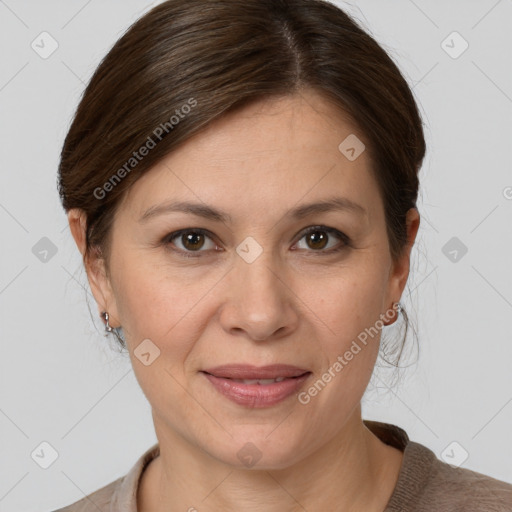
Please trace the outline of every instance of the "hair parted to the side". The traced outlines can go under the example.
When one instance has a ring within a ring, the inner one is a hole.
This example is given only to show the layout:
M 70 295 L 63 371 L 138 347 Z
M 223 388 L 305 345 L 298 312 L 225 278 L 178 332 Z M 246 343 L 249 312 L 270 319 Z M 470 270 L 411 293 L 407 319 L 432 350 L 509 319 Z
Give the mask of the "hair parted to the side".
M 258 100 L 296 94 L 312 88 L 352 119 L 363 135 L 372 163 L 372 170 L 383 200 L 391 257 L 396 261 L 407 245 L 406 212 L 416 206 L 419 184 L 418 175 L 426 150 L 421 118 L 411 90 L 396 65 L 380 45 L 341 9 L 325 0 L 168 0 L 156 6 L 133 24 L 115 44 L 99 65 L 84 92 L 63 145 L 58 175 L 58 189 L 64 209 L 81 208 L 87 218 L 85 260 L 91 256 L 103 258 L 108 273 L 112 221 L 117 209 L 131 186 L 160 160 L 219 117 Z M 133 154 L 145 146 L 145 157 L 135 160 Z M 407 335 L 408 317 L 403 309 L 406 326 L 404 341 Z

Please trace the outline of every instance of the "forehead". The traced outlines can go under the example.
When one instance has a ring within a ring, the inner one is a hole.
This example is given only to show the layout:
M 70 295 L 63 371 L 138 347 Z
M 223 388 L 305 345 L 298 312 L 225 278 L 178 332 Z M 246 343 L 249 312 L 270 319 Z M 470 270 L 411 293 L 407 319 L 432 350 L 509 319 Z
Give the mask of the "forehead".
M 257 101 L 217 119 L 170 154 L 134 184 L 129 193 L 131 210 L 140 215 L 151 205 L 171 198 L 181 200 L 193 199 L 240 208 L 251 205 L 258 210 L 281 204 L 292 206 L 303 198 L 308 201 L 336 192 L 360 203 L 375 204 L 377 189 L 370 172 L 370 158 L 365 150 L 352 162 L 339 149 L 340 143 L 350 137 L 365 139 L 351 119 L 322 96 L 313 91 L 304 91 L 299 94 Z
M 300 152 L 302 157 L 307 152 L 327 152 L 337 156 L 339 142 L 348 135 L 359 131 L 349 116 L 329 102 L 326 97 L 313 90 L 309 89 L 296 94 L 259 100 L 227 114 L 213 122 L 197 137 L 191 139 L 182 147 L 186 152 L 187 146 L 194 146 L 194 150 L 201 149 L 203 154 L 207 154 L 213 164 L 226 164 L 233 160 L 242 161 L 267 157 L 276 158 L 286 153 L 287 159 Z M 363 138 L 362 134 L 358 133 L 359 137 Z

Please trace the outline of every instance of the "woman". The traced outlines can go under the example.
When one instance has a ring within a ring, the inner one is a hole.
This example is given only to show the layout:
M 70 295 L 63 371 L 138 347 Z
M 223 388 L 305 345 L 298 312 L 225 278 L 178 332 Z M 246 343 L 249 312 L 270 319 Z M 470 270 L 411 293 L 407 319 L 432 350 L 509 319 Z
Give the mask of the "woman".
M 101 63 L 85 92 L 63 146 L 58 187 L 74 239 L 83 257 L 91 289 L 106 327 L 129 352 L 137 380 L 150 403 L 158 442 L 143 454 L 129 473 L 62 511 L 336 511 L 512 511 L 512 485 L 440 462 L 426 446 L 410 441 L 405 431 L 394 425 L 362 420 L 360 403 L 378 356 L 382 328 L 406 314 L 399 302 L 409 274 L 410 253 L 418 230 L 418 174 L 425 152 L 422 123 L 408 84 L 383 49 L 339 8 L 319 0 L 170 0 L 155 7 L 126 32 Z

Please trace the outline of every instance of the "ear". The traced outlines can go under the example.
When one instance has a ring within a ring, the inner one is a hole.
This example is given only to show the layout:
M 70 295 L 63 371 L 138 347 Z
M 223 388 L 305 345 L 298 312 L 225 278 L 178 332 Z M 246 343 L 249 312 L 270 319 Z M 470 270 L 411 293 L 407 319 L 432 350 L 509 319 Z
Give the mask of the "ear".
M 410 256 L 412 248 L 414 244 L 419 227 L 420 221 L 420 217 L 417 208 L 410 208 L 406 214 L 407 234 L 407 244 L 398 261 L 394 262 L 390 271 L 389 280 L 389 288 L 388 303 L 383 306 L 388 310 L 392 303 L 398 302 L 402 294 L 409 275 L 410 267 Z
M 98 314 L 101 315 L 101 312 L 106 311 L 109 313 L 109 324 L 113 327 L 119 327 L 120 325 L 117 307 L 111 283 L 106 271 L 104 259 L 95 251 L 85 256 L 86 244 L 86 231 L 87 221 L 85 213 L 82 209 L 70 209 L 67 215 L 71 233 L 81 254 L 91 290 L 98 306 Z

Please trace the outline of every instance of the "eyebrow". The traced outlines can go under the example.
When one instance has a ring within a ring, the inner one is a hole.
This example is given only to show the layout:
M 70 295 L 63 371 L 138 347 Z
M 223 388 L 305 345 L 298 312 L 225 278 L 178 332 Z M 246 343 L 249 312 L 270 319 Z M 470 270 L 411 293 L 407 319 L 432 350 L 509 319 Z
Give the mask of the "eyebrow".
M 204 204 L 184 201 L 177 202 L 173 201 L 152 206 L 143 213 L 138 222 L 144 223 L 153 218 L 161 215 L 175 212 L 179 212 L 191 214 L 213 221 L 225 223 L 232 222 L 231 216 L 225 212 L 211 207 Z M 286 216 L 299 220 L 310 215 L 320 213 L 334 211 L 345 211 L 354 213 L 361 216 L 367 216 L 367 210 L 359 204 L 345 197 L 333 197 L 324 200 L 299 206 L 287 212 Z

